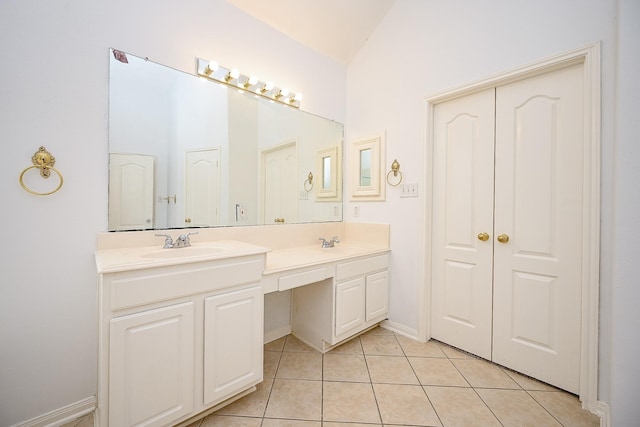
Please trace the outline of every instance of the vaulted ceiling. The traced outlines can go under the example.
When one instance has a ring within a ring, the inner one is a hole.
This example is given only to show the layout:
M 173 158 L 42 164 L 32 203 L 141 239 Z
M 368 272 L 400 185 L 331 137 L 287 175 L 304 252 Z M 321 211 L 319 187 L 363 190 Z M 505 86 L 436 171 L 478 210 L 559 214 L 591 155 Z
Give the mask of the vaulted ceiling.
M 225 0 L 229 3 L 304 45 L 336 60 L 342 63 L 348 63 L 362 46 L 396 0 L 237 0 Z

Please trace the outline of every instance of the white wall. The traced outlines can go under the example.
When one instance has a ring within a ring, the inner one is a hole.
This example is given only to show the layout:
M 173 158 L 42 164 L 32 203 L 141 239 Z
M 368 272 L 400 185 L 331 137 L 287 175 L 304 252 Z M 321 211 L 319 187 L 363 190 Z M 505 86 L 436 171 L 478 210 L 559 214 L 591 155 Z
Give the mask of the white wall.
M 601 315 L 599 398 L 610 403 L 616 426 L 626 426 L 640 418 L 637 402 L 639 385 L 638 364 L 633 362 L 640 350 L 639 317 L 637 303 L 640 299 L 637 272 L 632 268 L 638 257 L 638 177 L 638 113 L 638 23 L 640 19 L 637 0 L 620 0 L 620 71 L 616 75 L 616 20 L 617 0 L 551 0 L 531 1 L 495 0 L 480 2 L 453 0 L 443 2 L 412 0 L 397 0 L 383 21 L 349 65 L 347 95 L 347 142 L 385 130 L 387 135 L 387 169 L 395 157 L 400 163 L 405 183 L 419 183 L 419 198 L 399 198 L 399 189 L 387 188 L 387 201 L 383 203 L 345 203 L 345 219 L 366 222 L 389 222 L 391 226 L 391 321 L 410 330 L 418 329 L 418 296 L 422 281 L 419 268 L 429 254 L 424 251 L 419 227 L 424 217 L 424 199 L 426 156 L 423 150 L 428 132 L 424 99 L 430 96 L 544 58 L 600 41 L 602 45 L 602 106 Z M 629 117 L 614 119 L 614 114 L 622 111 Z M 359 206 L 360 217 L 354 218 L 354 206 Z M 617 91 L 613 84 L 619 76 Z
M 1 214 L 3 247 L 0 268 L 0 426 L 12 425 L 92 396 L 96 393 L 97 345 L 96 283 L 93 257 L 97 233 L 107 229 L 107 209 L 108 47 L 113 47 L 193 74 L 196 56 L 216 60 L 224 66 L 233 66 L 304 93 L 303 109 L 343 122 L 345 118 L 346 67 L 299 45 L 220 0 L 192 0 L 181 2 L 165 0 L 51 0 L 0 1 L 0 146 L 3 152 L 0 173 Z M 41 144 L 56 157 L 56 165 L 66 181 L 59 193 L 46 197 L 32 196 L 21 189 L 17 179 Z

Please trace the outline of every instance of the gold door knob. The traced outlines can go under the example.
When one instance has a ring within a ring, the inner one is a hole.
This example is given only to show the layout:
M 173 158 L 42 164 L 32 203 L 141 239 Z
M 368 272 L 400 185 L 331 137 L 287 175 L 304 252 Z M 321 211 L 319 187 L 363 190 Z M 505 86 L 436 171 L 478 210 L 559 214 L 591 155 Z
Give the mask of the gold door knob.
M 477 235 L 478 239 L 482 241 L 487 241 L 489 238 L 489 234 L 485 232 L 482 232 Z
M 497 236 L 497 238 L 498 242 L 503 243 L 503 244 L 508 242 L 509 240 L 509 236 L 505 234 L 501 234 Z
M 191 223 L 191 218 L 185 218 L 185 223 Z

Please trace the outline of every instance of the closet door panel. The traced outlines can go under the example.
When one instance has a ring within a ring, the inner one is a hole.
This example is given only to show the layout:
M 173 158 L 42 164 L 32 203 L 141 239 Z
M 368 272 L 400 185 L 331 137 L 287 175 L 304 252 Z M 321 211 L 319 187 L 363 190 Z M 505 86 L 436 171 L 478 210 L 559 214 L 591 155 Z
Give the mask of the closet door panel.
M 434 169 L 432 305 L 432 337 L 486 358 L 491 358 L 492 280 L 492 239 L 482 241 L 478 237 L 479 233 L 493 234 L 493 197 L 494 89 L 436 105 L 434 111 Z
M 495 242 L 494 261 L 494 326 L 493 361 L 573 392 L 579 392 L 581 301 L 583 133 L 582 66 L 578 65 L 497 88 L 496 103 L 495 235 L 508 235 L 509 241 Z

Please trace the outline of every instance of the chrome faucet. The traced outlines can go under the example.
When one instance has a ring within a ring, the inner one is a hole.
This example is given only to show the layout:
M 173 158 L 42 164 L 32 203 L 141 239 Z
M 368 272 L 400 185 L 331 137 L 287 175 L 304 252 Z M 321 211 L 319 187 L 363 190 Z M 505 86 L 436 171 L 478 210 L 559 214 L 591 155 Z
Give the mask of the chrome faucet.
M 335 246 L 335 243 L 340 243 L 340 240 L 336 237 L 338 236 L 334 236 L 328 241 L 322 237 L 318 239 L 322 241 L 322 248 L 331 248 Z
M 198 234 L 198 232 L 189 232 L 187 233 L 181 234 L 176 240 L 173 246 L 175 248 L 179 248 L 192 246 L 191 245 L 189 236 L 191 235 Z
M 156 232 L 155 236 L 160 237 L 165 237 L 165 240 L 163 248 L 165 249 L 172 248 L 173 248 L 174 245 L 172 237 L 169 234 L 157 233 Z
M 182 234 L 177 238 L 175 243 L 172 238 L 169 234 L 157 233 L 154 235 L 160 237 L 165 237 L 165 241 L 163 247 L 164 249 L 188 247 L 191 246 L 189 236 L 193 234 L 198 234 L 198 232 L 191 232 Z

